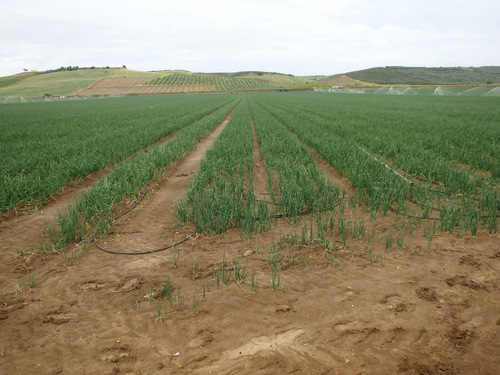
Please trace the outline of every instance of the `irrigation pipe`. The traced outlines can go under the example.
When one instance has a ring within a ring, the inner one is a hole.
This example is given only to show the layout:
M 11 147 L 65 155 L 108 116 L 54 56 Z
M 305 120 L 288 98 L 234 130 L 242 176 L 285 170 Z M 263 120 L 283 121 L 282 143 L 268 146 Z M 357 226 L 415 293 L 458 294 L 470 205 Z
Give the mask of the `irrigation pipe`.
M 391 206 L 389 209 L 399 215 L 405 216 L 405 217 L 417 219 L 422 220 L 429 220 L 440 221 L 444 220 L 442 218 L 428 217 L 411 215 L 394 208 Z
M 414 182 L 408 179 L 392 168 L 383 162 L 367 151 L 360 147 L 357 147 L 362 151 L 375 160 L 404 180 L 409 184 L 412 185 Z M 404 215 L 411 218 L 424 219 L 424 217 L 420 217 L 404 213 L 391 207 L 390 208 L 391 210 L 399 214 Z M 489 218 L 500 217 L 500 214 L 496 216 L 481 215 L 479 218 Z M 426 206 L 433 210 L 440 211 L 440 212 L 443 210 L 430 206 Z M 441 218 L 425 218 L 431 220 L 444 220 Z M 432 191 L 446 195 L 448 195 L 445 192 L 439 191 Z M 474 217 L 472 216 L 463 215 L 459 215 L 462 217 Z M 412 203 L 419 204 L 411 199 L 409 199 Z M 423 180 L 419 178 L 415 177 L 417 180 Z M 431 182 L 434 183 L 436 182 Z
M 173 244 L 163 247 L 147 251 L 127 252 L 116 251 L 110 250 L 100 245 L 96 240 L 96 230 L 92 235 L 93 239 L 88 242 L 94 244 L 98 249 L 104 252 L 115 255 L 145 255 L 159 252 L 167 250 L 186 242 L 190 239 L 198 232 L 194 231 L 185 238 Z M 323 210 L 313 211 L 304 211 L 299 213 L 293 214 L 292 213 L 278 214 L 268 216 L 269 220 L 289 217 L 296 216 L 302 216 L 310 214 L 328 211 L 332 209 L 339 204 L 331 208 L 327 208 Z M 146 195 L 148 186 L 146 186 L 141 196 L 137 202 L 131 207 L 125 211 L 121 213 L 109 221 L 108 223 L 115 221 L 120 218 L 132 211 L 135 208 L 142 202 Z M 273 204 L 280 205 L 279 203 L 267 202 Z M 256 220 L 260 220 L 257 217 Z
M 338 206 L 339 206 L 339 202 L 332 207 L 328 207 L 324 209 L 315 211 L 304 211 L 294 214 L 293 213 L 277 214 L 271 215 L 266 218 L 269 219 L 269 220 L 288 217 L 299 216 L 303 216 L 315 213 L 320 213 L 332 210 L 333 209 Z M 255 199 L 256 203 L 257 202 L 265 203 L 277 206 L 285 206 L 285 204 L 276 202 Z M 243 199 L 245 200 L 249 200 L 250 199 L 244 197 Z M 261 220 L 257 216 L 256 221 Z M 270 194 L 268 193 L 258 193 L 261 194 Z
M 100 245 L 93 239 L 92 241 L 97 248 L 104 252 L 116 255 L 145 255 L 163 251 L 173 248 L 189 240 L 195 233 L 196 235 L 196 231 L 195 231 L 182 240 L 176 243 L 160 248 L 152 250 L 147 251 L 131 252 L 123 252 L 113 251 L 105 248 Z
M 409 184 L 413 184 L 413 182 L 408 179 L 392 168 L 377 158 L 375 156 L 364 149 L 360 147 L 358 147 L 359 149 L 375 160 L 381 164 L 386 168 L 390 170 L 398 176 L 404 180 Z
M 195 231 L 182 240 L 176 243 L 160 248 L 152 250 L 147 251 L 129 252 L 124 252 L 109 250 L 98 244 L 96 240 L 96 236 L 97 230 L 92 233 L 92 240 L 88 243 L 92 243 L 100 250 L 107 253 L 117 255 L 143 255 L 150 254 L 166 250 L 172 248 L 181 244 L 189 240 L 197 232 Z M 117 216 L 110 220 L 108 223 L 115 221 L 120 218 L 132 211 L 134 209 L 142 202 L 146 195 L 148 186 L 146 185 L 141 196 L 137 202 L 131 207 Z
M 115 251 L 107 249 L 97 243 L 96 236 L 97 228 L 92 235 L 93 239 L 88 243 L 93 243 L 98 249 L 104 252 L 115 255 L 144 255 L 151 254 L 167 250 L 179 245 L 189 240 L 198 232 L 194 231 L 185 238 L 173 244 L 163 247 L 147 251 L 127 252 Z M 267 217 L 268 220 L 298 216 L 303 216 L 311 214 L 325 212 L 333 209 L 340 204 L 336 204 L 335 206 L 326 208 L 322 210 L 312 211 L 304 211 L 297 213 L 274 214 Z M 108 223 L 115 221 L 132 211 L 135 208 L 142 202 L 146 195 L 148 185 L 144 189 L 143 193 L 137 202 L 131 207 L 110 220 Z M 400 211 L 390 206 L 391 210 L 398 214 L 411 218 L 426 220 L 442 221 L 444 218 L 436 218 L 411 215 Z M 273 202 L 257 200 L 256 201 L 277 205 L 282 205 L 282 204 Z M 411 184 L 411 182 L 393 170 L 397 174 Z M 495 216 L 480 216 L 480 218 L 486 218 L 493 217 Z M 432 209 L 439 211 L 441 210 L 428 206 Z M 257 216 L 256 221 L 261 220 Z M 390 167 L 386 166 L 387 168 L 392 170 Z M 465 215 L 461 215 L 459 216 L 466 217 Z M 500 218 L 500 215 L 496 216 Z

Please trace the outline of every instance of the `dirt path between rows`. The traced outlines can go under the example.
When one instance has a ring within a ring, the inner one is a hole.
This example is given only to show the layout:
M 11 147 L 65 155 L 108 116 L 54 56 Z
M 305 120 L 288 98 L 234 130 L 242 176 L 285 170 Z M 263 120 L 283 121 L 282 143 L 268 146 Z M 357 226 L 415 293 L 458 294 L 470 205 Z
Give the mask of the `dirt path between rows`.
M 443 233 L 435 237 L 428 251 L 423 225 L 414 229 L 414 235 L 405 232 L 404 245 L 400 251 L 395 244 L 386 250 L 385 230 L 391 229 L 394 217 L 381 218 L 373 225 L 378 230 L 371 240 L 350 240 L 345 248 L 336 232 L 331 239 L 335 247 L 333 253 L 315 240 L 298 247 L 282 240 L 294 234 L 309 236 L 314 216 L 302 216 L 296 226 L 280 219 L 269 233 L 248 237 L 235 229 L 221 236 L 198 235 L 172 250 L 141 256 L 117 256 L 104 253 L 92 247 L 67 247 L 68 259 L 53 255 L 29 274 L 12 274 L 2 267 L 2 276 L 16 284 L 17 293 L 0 293 L 0 373 L 11 374 L 279 374 L 495 374 L 500 366 L 500 253 L 497 238 L 482 231 L 476 236 Z M 150 193 L 138 208 L 117 222 L 113 234 L 100 239 L 100 243 L 114 250 L 137 250 L 157 247 L 185 238 L 193 229 L 193 225 L 179 225 L 175 215 L 175 202 L 185 194 L 203 156 L 222 130 L 222 124 L 187 158 L 170 169 L 169 177 Z M 269 256 L 282 245 L 283 264 L 278 287 L 273 291 Z M 237 267 L 246 267 L 247 278 L 239 283 L 233 278 Z M 333 170 L 316 159 L 325 174 L 334 180 L 338 177 Z M 261 182 L 267 180 L 265 168 L 259 168 L 260 177 Z M 368 215 L 358 207 L 352 218 Z M 223 269 L 231 276 L 225 284 Z M 252 293 L 251 274 L 255 280 Z M 352 214 L 347 206 L 346 218 Z
M 57 225 L 58 214 L 66 211 L 69 204 L 83 192 L 89 189 L 102 178 L 106 176 L 122 163 L 132 158 L 145 153 L 153 148 L 164 145 L 179 133 L 175 131 L 120 162 L 88 176 L 76 184 L 70 185 L 62 189 L 56 194 L 56 198 L 38 210 L 27 208 L 10 213 L 7 217 L 2 217 L 0 221 L 0 237 L 1 241 L 0 262 L 0 290 L 16 286 L 12 282 L 12 278 L 6 275 L 12 272 L 22 274 L 36 268 L 40 260 L 40 253 L 39 248 L 45 244 L 51 244 L 48 229 Z M 18 251 L 27 255 L 17 258 Z M 214 111 L 202 117 L 204 118 L 211 115 Z M 186 126 L 192 126 L 194 122 Z
M 263 154 L 260 149 L 260 146 L 257 134 L 252 119 L 252 125 L 251 123 L 253 138 L 253 144 L 252 157 L 254 161 L 253 172 L 253 177 L 254 191 L 258 200 L 263 198 L 261 197 L 269 194 L 269 189 L 267 181 L 267 171 L 265 161 Z
M 114 251 L 133 252 L 148 251 L 163 247 L 184 238 L 179 232 L 176 211 L 176 202 L 186 195 L 190 182 L 194 177 L 206 152 L 211 148 L 230 120 L 236 107 L 228 115 L 226 119 L 209 135 L 202 140 L 191 154 L 179 163 L 175 167 L 168 177 L 161 182 L 159 187 L 152 193 L 151 197 L 143 202 L 137 211 L 130 215 L 124 220 L 117 221 L 113 232 L 118 234 L 103 240 L 99 239 L 99 243 Z

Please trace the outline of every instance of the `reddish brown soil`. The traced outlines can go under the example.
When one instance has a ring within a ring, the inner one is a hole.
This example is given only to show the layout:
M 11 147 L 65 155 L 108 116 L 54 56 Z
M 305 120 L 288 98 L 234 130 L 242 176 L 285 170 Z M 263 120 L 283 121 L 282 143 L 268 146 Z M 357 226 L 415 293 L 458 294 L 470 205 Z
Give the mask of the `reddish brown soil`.
M 238 373 L 269 374 L 288 373 L 313 374 L 496 374 L 500 365 L 500 248 L 498 238 L 481 231 L 477 236 L 441 234 L 434 238 L 428 251 L 422 223 L 411 236 L 406 231 L 404 246 L 386 249 L 386 235 L 391 229 L 396 237 L 393 217 L 378 217 L 375 224 L 370 223 L 369 215 L 360 208 L 346 208 L 346 219 L 365 220 L 369 234 L 362 240 L 349 240 L 345 248 L 337 232 L 330 240 L 336 246 L 333 252 L 316 240 L 298 248 L 286 243 L 283 247 L 284 268 L 281 272 L 279 289 L 271 289 L 272 272 L 268 262 L 273 242 L 278 249 L 282 238 L 296 233 L 300 239 L 303 232 L 308 236 L 313 218 L 304 216 L 295 225 L 281 219 L 269 233 L 252 236 L 233 230 L 224 235 L 198 235 L 172 250 L 140 256 L 118 256 L 101 252 L 92 245 L 66 247 L 66 256 L 51 253 L 43 258 L 37 248 L 48 239 L 40 218 L 58 211 L 48 206 L 39 212 L 5 221 L 0 231 L 2 247 L 0 269 L 0 374 L 231 374 Z M 151 250 L 184 238 L 193 231 L 192 225 L 180 225 L 175 214 L 175 202 L 184 196 L 204 154 L 222 130 L 223 124 L 216 132 L 202 141 L 195 152 L 170 170 L 168 177 L 157 186 L 137 209 L 117 222 L 113 233 L 99 240 L 102 245 L 117 251 Z M 233 273 L 227 285 L 213 276 L 223 263 L 245 265 L 249 274 L 244 282 L 235 282 Z M 330 179 L 341 181 L 349 195 L 353 189 L 325 164 L 317 160 Z M 262 157 L 256 149 L 257 164 L 256 173 L 265 173 Z M 256 294 L 251 292 L 250 273 L 254 273 L 257 284 Z M 173 291 L 170 303 L 165 286 L 170 281 Z M 64 198 L 51 204 L 66 204 Z M 25 249 L 25 254 L 16 255 L 19 249 Z

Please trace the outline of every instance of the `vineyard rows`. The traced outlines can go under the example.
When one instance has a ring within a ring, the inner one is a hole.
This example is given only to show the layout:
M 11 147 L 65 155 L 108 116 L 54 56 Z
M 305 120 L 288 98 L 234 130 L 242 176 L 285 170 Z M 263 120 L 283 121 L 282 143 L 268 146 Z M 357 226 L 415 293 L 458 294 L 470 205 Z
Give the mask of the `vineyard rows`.
M 155 86 L 204 85 L 211 87 L 213 91 L 255 90 L 270 89 L 274 88 L 275 89 L 283 86 L 283 82 L 276 79 L 269 80 L 264 78 L 240 77 L 231 77 L 223 75 L 213 74 L 191 74 L 173 73 L 166 76 L 156 78 L 144 84 L 146 85 L 151 86 Z

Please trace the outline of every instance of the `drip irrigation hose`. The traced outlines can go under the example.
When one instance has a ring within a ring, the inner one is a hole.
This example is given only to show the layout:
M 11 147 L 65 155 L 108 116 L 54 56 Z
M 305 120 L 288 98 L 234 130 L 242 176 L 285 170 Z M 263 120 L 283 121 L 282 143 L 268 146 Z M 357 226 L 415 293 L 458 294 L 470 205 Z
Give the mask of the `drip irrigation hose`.
M 268 216 L 267 219 L 271 220 L 274 219 L 295 216 L 302 216 L 315 213 L 319 213 L 329 211 L 333 209 L 338 206 L 339 206 L 339 202 L 332 207 L 329 207 L 321 210 L 313 211 L 303 211 L 299 213 L 294 214 L 290 213 L 282 214 L 277 214 Z M 257 199 L 254 201 L 283 207 L 286 205 L 284 203 L 280 203 L 276 202 L 268 201 Z M 271 195 L 268 193 L 260 193 L 258 194 Z M 250 200 L 246 197 L 243 197 L 243 200 Z M 256 221 L 261 220 L 257 216 Z M 242 218 L 245 219 L 244 215 Z M 276 194 L 279 195 L 281 194 Z
M 92 235 L 92 240 L 88 243 L 93 243 L 98 249 L 104 252 L 115 255 L 144 255 L 151 254 L 167 250 L 186 242 L 190 239 L 198 232 L 194 231 L 185 238 L 173 244 L 163 247 L 147 251 L 127 252 L 115 251 L 107 249 L 97 243 L 96 236 L 97 228 Z M 296 216 L 302 216 L 329 211 L 338 206 L 338 202 L 335 206 L 326 208 L 321 210 L 311 211 L 313 210 L 298 212 L 300 213 L 289 213 L 269 215 L 266 219 L 271 220 Z M 113 222 L 127 214 L 137 207 L 142 202 L 146 195 L 148 186 L 146 185 L 140 198 L 133 206 L 116 216 L 107 223 Z M 392 207 L 389 207 L 390 210 L 398 214 L 411 218 L 426 220 L 442 221 L 444 218 L 439 218 L 418 216 L 405 213 Z M 285 206 L 281 203 L 272 202 L 256 199 L 257 202 L 259 202 L 281 206 Z M 442 212 L 442 210 L 427 205 L 430 209 Z M 478 218 L 492 218 L 496 216 L 489 216 L 483 215 Z M 418 202 L 411 199 L 407 199 L 411 202 L 418 205 Z M 254 220 L 259 221 L 259 216 Z M 468 217 L 465 215 L 459 215 L 463 217 Z M 270 194 L 268 193 L 259 193 L 262 194 Z M 500 217 L 499 213 L 496 217 Z M 243 198 L 246 200 L 249 198 Z
M 408 198 L 408 201 L 415 204 L 415 205 L 428 207 L 430 209 L 434 211 L 442 212 L 442 210 L 438 208 L 430 206 L 431 205 L 422 204 L 416 201 L 411 198 Z
M 143 193 L 142 195 L 136 203 L 131 207 L 122 213 L 112 219 L 110 222 L 118 219 L 127 214 L 139 205 L 145 197 L 147 192 L 147 186 L 146 186 L 143 191 Z
M 152 250 L 147 251 L 129 252 L 123 252 L 110 250 L 105 248 L 97 243 L 96 238 L 97 229 L 92 235 L 92 240 L 88 243 L 92 243 L 100 250 L 107 253 L 117 255 L 143 255 L 150 254 L 166 250 L 172 248 L 181 244 L 189 240 L 197 232 L 195 231 L 182 240 L 176 243 L 160 248 Z M 108 224 L 122 217 L 130 212 L 135 208 L 142 202 L 146 195 L 148 186 L 146 185 L 141 196 L 137 202 L 131 207 L 109 221 L 108 220 Z
M 422 216 L 417 216 L 405 213 L 399 210 L 394 208 L 391 206 L 389 209 L 399 215 L 402 215 L 409 218 L 419 219 L 424 220 L 429 220 L 440 221 L 444 220 L 442 218 L 426 217 L 426 218 Z
M 143 255 L 150 254 L 167 250 L 179 245 L 187 241 L 195 234 L 196 234 L 196 231 L 195 231 L 182 240 L 174 244 L 172 244 L 168 246 L 156 249 L 147 251 L 131 252 L 123 252 L 113 251 L 105 248 L 98 244 L 95 240 L 95 239 L 91 241 L 99 249 L 104 252 L 116 255 Z
M 179 245 L 189 240 L 198 232 L 194 231 L 185 238 L 175 243 L 161 248 L 145 251 L 129 252 L 125 252 L 109 250 L 97 243 L 96 238 L 97 229 L 92 235 L 93 239 L 88 242 L 94 244 L 98 249 L 104 252 L 115 255 L 145 255 L 159 252 L 167 250 Z M 289 217 L 296 216 L 302 216 L 315 213 L 324 212 L 328 211 L 339 205 L 337 204 L 333 207 L 327 208 L 322 210 L 312 211 L 305 211 L 298 213 L 294 214 L 290 213 L 269 215 L 267 219 L 270 220 Z M 135 208 L 142 202 L 146 195 L 148 186 L 146 186 L 141 196 L 137 202 L 131 207 L 125 211 L 121 213 L 109 221 L 108 223 L 115 221 L 120 218 L 132 211 Z M 260 201 L 262 202 L 277 205 L 284 205 L 279 203 L 264 201 Z M 261 220 L 257 216 L 256 221 Z

